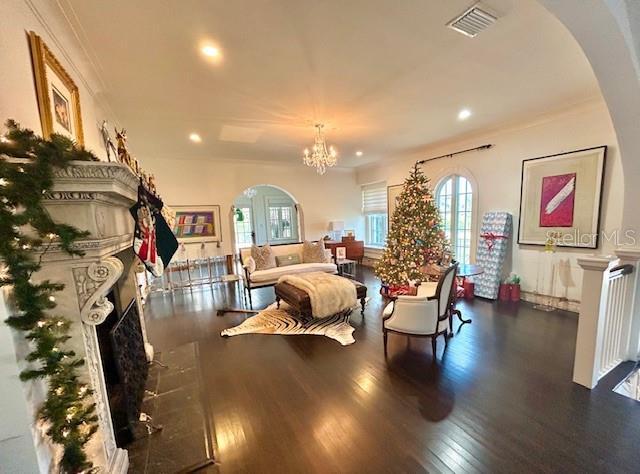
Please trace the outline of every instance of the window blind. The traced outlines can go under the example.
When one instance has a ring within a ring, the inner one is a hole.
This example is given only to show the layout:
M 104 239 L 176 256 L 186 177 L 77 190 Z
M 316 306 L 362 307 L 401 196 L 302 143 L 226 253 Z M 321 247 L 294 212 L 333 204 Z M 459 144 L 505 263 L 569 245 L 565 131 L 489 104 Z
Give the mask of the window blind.
M 381 182 L 362 186 L 362 209 L 364 214 L 374 214 L 387 213 L 387 195 L 386 182 Z

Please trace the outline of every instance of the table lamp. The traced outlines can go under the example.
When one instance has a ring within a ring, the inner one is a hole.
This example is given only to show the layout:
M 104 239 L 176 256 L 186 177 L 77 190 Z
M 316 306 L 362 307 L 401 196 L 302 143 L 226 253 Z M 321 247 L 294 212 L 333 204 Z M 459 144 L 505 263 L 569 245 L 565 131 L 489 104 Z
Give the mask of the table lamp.
M 331 236 L 332 240 L 336 241 L 340 239 L 344 230 L 344 221 L 330 221 L 329 224 L 329 231 L 331 232 Z

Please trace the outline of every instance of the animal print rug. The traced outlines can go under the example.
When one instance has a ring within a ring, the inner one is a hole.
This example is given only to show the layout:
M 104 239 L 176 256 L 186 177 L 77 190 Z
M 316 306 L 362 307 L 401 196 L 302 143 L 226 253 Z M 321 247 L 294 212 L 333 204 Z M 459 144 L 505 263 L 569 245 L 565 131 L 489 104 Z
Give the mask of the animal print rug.
M 343 346 L 352 344 L 356 341 L 353 337 L 354 328 L 349 323 L 350 311 L 325 318 L 316 318 L 306 321 L 288 312 L 289 306 L 282 301 L 279 310 L 274 303 L 254 316 L 250 317 L 239 325 L 222 331 L 220 336 L 234 336 L 244 334 L 264 334 L 297 335 L 305 334 L 312 335 L 321 335 L 336 340 Z

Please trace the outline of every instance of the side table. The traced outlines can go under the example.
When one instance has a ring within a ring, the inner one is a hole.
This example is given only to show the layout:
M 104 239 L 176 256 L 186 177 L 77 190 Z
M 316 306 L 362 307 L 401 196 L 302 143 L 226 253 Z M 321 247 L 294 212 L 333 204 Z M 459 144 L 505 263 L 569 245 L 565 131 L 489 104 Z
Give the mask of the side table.
M 356 261 L 348 259 L 337 259 L 336 263 L 338 270 L 338 275 L 352 279 L 356 279 Z

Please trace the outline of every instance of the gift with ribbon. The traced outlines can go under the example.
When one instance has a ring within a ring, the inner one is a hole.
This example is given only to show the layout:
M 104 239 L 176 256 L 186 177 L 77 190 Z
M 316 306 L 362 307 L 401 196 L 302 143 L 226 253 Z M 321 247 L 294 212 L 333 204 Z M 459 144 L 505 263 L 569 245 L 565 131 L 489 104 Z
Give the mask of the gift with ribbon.
M 498 240 L 502 239 L 507 240 L 509 237 L 506 235 L 498 234 L 491 232 L 485 232 L 480 235 L 481 238 L 485 239 L 485 242 L 487 246 L 488 251 L 491 252 L 495 244 L 495 241 Z

